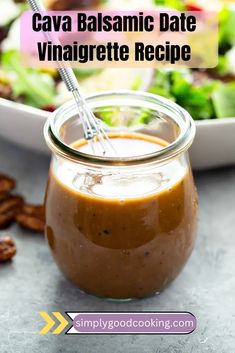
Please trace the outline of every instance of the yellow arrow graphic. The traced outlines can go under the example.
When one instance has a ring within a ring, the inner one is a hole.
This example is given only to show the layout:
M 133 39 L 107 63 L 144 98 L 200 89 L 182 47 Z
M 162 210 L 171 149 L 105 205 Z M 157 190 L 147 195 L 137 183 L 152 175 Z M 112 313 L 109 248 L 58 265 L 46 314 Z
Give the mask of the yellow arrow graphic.
M 53 312 L 54 315 L 60 323 L 60 324 L 53 332 L 53 334 L 57 334 L 61 333 L 64 329 L 69 323 L 62 315 L 60 312 Z
M 40 312 L 41 317 L 46 321 L 46 325 L 44 326 L 40 332 L 40 334 L 44 334 L 48 333 L 55 324 L 55 322 L 47 312 Z M 62 315 L 60 312 L 53 312 L 52 314 L 54 315 L 59 322 L 59 326 L 51 333 L 56 334 L 60 334 L 69 323 Z
M 40 332 L 40 334 L 45 334 L 54 326 L 55 322 L 52 318 L 51 320 L 51 318 L 47 312 L 40 312 L 41 317 L 45 320 L 47 324 L 44 326 Z

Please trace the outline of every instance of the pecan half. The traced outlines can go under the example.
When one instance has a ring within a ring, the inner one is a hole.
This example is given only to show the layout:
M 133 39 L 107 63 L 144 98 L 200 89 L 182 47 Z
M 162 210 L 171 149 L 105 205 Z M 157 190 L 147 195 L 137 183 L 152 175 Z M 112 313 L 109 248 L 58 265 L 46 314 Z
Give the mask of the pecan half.
M 24 201 L 22 197 L 17 195 L 16 196 L 10 195 L 5 199 L 0 202 L 0 229 L 5 228 L 14 220 L 15 216 L 19 211 L 22 208 L 23 204 Z
M 10 260 L 16 253 L 16 247 L 14 242 L 9 236 L 5 236 L 5 237 L 0 238 L 0 262 L 4 262 Z
M 0 174 L 0 191 L 1 193 L 6 192 L 8 192 L 15 188 L 16 184 L 15 180 L 11 178 L 6 175 L 2 174 Z
M 38 205 L 24 204 L 24 205 L 22 209 L 22 213 L 24 213 L 31 216 L 34 216 L 44 221 L 45 219 L 44 211 L 45 213 L 44 206 L 42 205 Z
M 0 203 L 0 214 L 2 214 L 14 209 L 19 210 L 22 206 L 24 201 L 22 196 L 16 195 L 10 195 L 9 197 L 1 202 Z
M 0 214 L 0 229 L 4 229 L 6 228 L 14 221 L 16 212 L 14 211 L 9 211 L 9 212 L 2 214 Z
M 18 213 L 15 217 L 15 219 L 19 225 L 20 225 L 25 228 L 32 230 L 36 232 L 40 232 L 43 233 L 44 231 L 45 222 L 39 218 L 22 213 Z
M 0 202 L 6 199 L 9 195 L 9 193 L 7 192 L 3 192 L 5 191 L 1 192 L 0 190 Z
M 45 219 L 44 214 L 44 207 L 41 205 L 36 205 L 24 204 L 24 199 L 19 195 L 12 195 L 11 192 L 16 186 L 16 182 L 11 178 L 4 174 L 0 174 L 0 229 L 4 228 L 10 225 L 12 221 L 16 221 L 20 225 L 25 228 L 38 232 L 44 232 Z
M 24 204 L 21 210 L 16 214 L 15 219 L 22 227 L 27 228 L 36 232 L 44 232 L 45 223 L 44 208 L 42 205 L 36 205 Z

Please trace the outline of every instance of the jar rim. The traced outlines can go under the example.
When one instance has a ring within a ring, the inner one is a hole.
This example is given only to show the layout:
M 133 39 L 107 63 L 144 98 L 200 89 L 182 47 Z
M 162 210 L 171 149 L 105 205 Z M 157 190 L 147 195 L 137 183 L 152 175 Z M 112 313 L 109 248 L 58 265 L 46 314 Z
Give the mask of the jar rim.
M 97 156 L 81 152 L 64 143 L 55 129 L 55 122 L 57 117 L 76 106 L 75 100 L 71 100 L 64 104 L 53 112 L 47 120 L 44 127 L 44 137 L 50 149 L 58 155 L 67 159 L 84 164 L 100 165 L 125 166 L 140 164 L 150 164 L 156 162 L 162 162 L 174 158 L 188 149 L 192 143 L 196 132 L 196 127 L 194 121 L 189 113 L 179 105 L 168 99 L 155 94 L 140 91 L 122 90 L 118 90 L 114 91 L 104 91 L 90 95 L 86 99 L 87 104 L 96 106 L 95 102 L 101 101 L 106 99 L 106 103 L 109 99 L 112 106 L 112 99 L 121 100 L 128 99 L 145 100 L 147 104 L 153 104 L 161 108 L 175 114 L 174 118 L 170 117 L 178 126 L 180 130 L 179 136 L 171 143 L 161 149 L 151 153 L 147 154 L 130 157 L 113 157 Z

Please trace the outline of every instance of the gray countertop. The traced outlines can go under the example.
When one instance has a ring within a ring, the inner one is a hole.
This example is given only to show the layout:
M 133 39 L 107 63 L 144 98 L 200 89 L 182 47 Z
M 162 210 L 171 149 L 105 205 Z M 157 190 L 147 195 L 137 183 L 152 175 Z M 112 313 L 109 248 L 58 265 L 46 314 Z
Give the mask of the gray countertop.
M 196 173 L 195 177 L 200 199 L 200 215 L 198 237 L 196 247 L 187 265 L 179 277 L 160 295 L 146 299 L 123 303 L 106 301 L 81 293 L 60 274 L 51 257 L 43 236 L 23 231 L 16 226 L 0 233 L 12 235 L 17 245 L 18 253 L 13 262 L 0 265 L 0 353 L 31 353 L 135 353 L 235 353 L 235 183 L 235 167 L 212 171 Z M 37 334 L 45 324 L 37 312 L 68 311 L 83 311 L 148 311 L 191 311 L 196 317 L 198 322 L 196 331 L 190 335 L 180 336 L 148 335 L 72 336 L 46 334 L 42 335 Z M 31 202 L 42 202 L 49 161 L 47 157 L 20 148 L 0 139 L 0 171 L 10 174 L 18 180 L 18 190 Z

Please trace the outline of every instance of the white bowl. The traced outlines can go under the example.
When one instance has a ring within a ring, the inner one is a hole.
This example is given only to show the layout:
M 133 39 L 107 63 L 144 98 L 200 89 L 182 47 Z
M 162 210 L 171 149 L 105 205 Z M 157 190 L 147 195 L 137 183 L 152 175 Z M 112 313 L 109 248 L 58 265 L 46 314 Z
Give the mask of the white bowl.
M 235 118 L 226 118 L 222 119 L 196 121 L 197 131 L 195 139 L 190 151 L 191 162 L 194 169 L 206 169 L 235 164 Z M 0 135 L 17 144 L 31 149 L 37 151 L 49 154 L 50 152 L 47 147 L 43 135 L 43 127 L 46 120 L 50 113 L 31 107 L 0 98 Z

